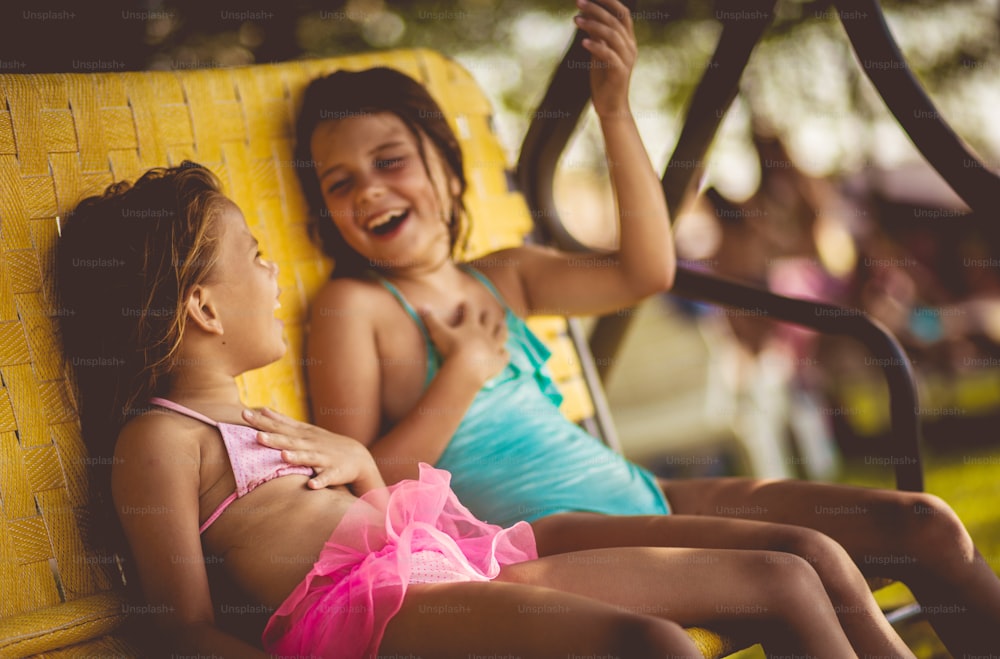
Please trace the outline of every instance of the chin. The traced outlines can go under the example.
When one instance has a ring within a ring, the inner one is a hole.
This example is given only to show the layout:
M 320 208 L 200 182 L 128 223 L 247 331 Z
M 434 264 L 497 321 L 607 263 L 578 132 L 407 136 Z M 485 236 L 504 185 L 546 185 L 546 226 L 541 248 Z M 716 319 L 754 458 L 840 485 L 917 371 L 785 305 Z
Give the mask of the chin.
M 273 358 L 267 363 L 273 363 L 278 361 L 284 357 L 288 351 L 287 340 L 283 337 L 281 337 L 279 345 L 275 349 Z
M 255 370 L 269 366 L 281 360 L 287 352 L 287 345 L 284 339 L 281 339 L 279 344 L 275 345 L 271 350 L 266 353 L 260 355 L 259 359 L 255 359 L 253 364 L 247 367 L 245 371 Z

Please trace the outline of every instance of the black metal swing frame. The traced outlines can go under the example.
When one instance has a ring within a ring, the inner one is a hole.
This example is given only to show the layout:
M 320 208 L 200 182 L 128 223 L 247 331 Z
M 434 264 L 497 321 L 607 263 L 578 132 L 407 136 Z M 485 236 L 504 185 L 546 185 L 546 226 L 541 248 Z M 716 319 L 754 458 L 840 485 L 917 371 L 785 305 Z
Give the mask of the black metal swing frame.
M 820 332 L 854 338 L 866 346 L 881 364 L 888 385 L 891 427 L 886 455 L 894 468 L 897 489 L 920 492 L 924 486 L 920 453 L 921 433 L 918 398 L 913 369 L 901 344 L 883 325 L 860 310 L 785 297 L 751 285 L 679 266 L 673 291 L 678 296 L 756 312 L 774 320 L 800 325 Z M 910 70 L 887 24 L 878 0 L 835 0 L 836 11 L 861 66 L 894 116 L 927 161 L 973 211 L 985 212 L 1000 199 L 1000 176 L 986 168 L 945 121 Z M 662 175 L 662 187 L 672 216 L 695 194 L 701 167 L 724 115 L 737 94 L 739 82 L 753 50 L 774 19 L 777 0 L 755 0 L 737 5 L 733 0 L 721 0 L 715 12 L 723 27 L 715 50 L 690 101 L 680 136 Z M 535 113 L 522 144 L 516 171 L 518 182 L 533 212 L 538 240 L 572 251 L 587 250 L 563 225 L 554 202 L 553 185 L 558 161 L 577 125 L 589 99 L 588 54 L 581 44 L 584 35 L 578 29 Z M 615 314 L 599 318 L 588 338 L 578 321 L 570 320 L 570 335 L 577 347 L 597 413 L 590 429 L 616 448 L 618 442 L 601 384 L 634 314 Z M 636 0 L 625 0 L 630 11 L 636 8 Z

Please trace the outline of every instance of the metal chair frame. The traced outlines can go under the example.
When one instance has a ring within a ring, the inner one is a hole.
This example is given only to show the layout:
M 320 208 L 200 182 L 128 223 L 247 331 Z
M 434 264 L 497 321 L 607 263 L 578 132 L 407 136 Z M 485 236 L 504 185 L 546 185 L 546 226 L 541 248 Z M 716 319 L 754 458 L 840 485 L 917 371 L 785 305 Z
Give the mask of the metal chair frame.
M 889 387 L 891 427 L 887 455 L 892 458 L 898 490 L 922 491 L 923 473 L 920 452 L 921 431 L 918 400 L 912 365 L 898 340 L 882 325 L 859 310 L 789 298 L 744 283 L 679 267 L 673 292 L 679 296 L 751 311 L 775 320 L 797 324 L 821 332 L 851 337 L 863 343 L 880 361 Z M 887 25 L 878 0 L 835 0 L 838 16 L 863 69 L 898 122 L 930 164 L 974 211 L 986 212 L 1000 199 L 1000 177 L 986 168 L 945 121 L 910 70 Z M 756 0 L 748 5 L 722 0 L 715 11 L 723 26 L 716 48 L 690 101 L 680 137 L 662 175 L 662 187 L 673 216 L 694 195 L 706 153 L 736 92 L 752 51 L 772 23 L 777 0 Z M 588 54 L 581 44 L 584 34 L 578 29 L 535 113 L 522 144 L 517 167 L 517 179 L 532 210 L 538 238 L 568 251 L 588 250 L 562 224 L 554 202 L 553 185 L 557 164 L 589 100 Z M 601 384 L 635 314 L 615 314 L 599 318 L 588 339 L 577 321 L 571 322 L 571 335 L 581 355 L 593 355 L 582 363 L 598 411 L 595 430 L 613 446 L 619 446 Z M 626 0 L 627 7 L 634 10 L 637 0 Z

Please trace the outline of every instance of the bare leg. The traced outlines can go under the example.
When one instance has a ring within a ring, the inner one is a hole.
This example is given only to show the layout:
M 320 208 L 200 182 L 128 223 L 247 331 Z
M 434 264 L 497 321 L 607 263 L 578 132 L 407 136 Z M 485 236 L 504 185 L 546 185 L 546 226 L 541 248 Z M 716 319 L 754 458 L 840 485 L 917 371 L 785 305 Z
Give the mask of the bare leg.
M 504 568 L 497 583 L 488 584 L 467 604 L 469 614 L 486 615 L 485 627 L 495 627 L 498 621 L 510 620 L 510 608 L 521 614 L 490 646 L 491 653 L 532 638 L 536 629 L 543 639 L 560 638 L 553 628 L 568 623 L 576 630 L 600 631 L 600 623 L 591 627 L 578 619 L 578 612 L 597 611 L 596 606 L 609 607 L 618 614 L 648 618 L 650 614 L 686 625 L 713 623 L 753 622 L 766 632 L 766 649 L 840 659 L 856 656 L 816 575 L 807 562 L 796 557 L 768 552 L 650 548 L 597 549 L 557 555 Z M 427 622 L 418 609 L 412 621 L 399 627 L 427 635 Z M 484 632 L 479 623 L 468 619 L 461 626 L 476 636 Z M 587 654 L 594 654 L 594 639 L 586 639 Z M 512 654 L 527 653 L 530 647 L 519 646 Z M 448 599 L 453 608 L 460 600 Z M 446 584 L 452 589 L 466 584 Z
M 821 588 L 831 601 L 843 629 L 855 650 L 861 655 L 907 657 L 914 656 L 885 619 L 873 597 L 864 578 L 844 549 L 828 536 L 813 530 L 789 525 L 733 519 L 711 518 L 682 515 L 656 516 L 607 516 L 588 513 L 569 513 L 551 516 L 533 523 L 540 554 L 545 555 L 598 547 L 623 546 L 647 546 L 766 551 L 770 562 L 785 562 L 804 559 L 809 562 L 821 581 Z M 709 555 L 701 551 L 697 556 Z
M 675 623 L 650 616 L 632 614 L 605 603 L 577 595 L 537 586 L 495 582 L 469 582 L 465 583 L 417 584 L 410 587 L 401 609 L 389 623 L 379 650 L 379 656 L 430 657 L 445 659 L 467 659 L 476 655 L 547 659 L 559 656 L 612 656 L 624 659 L 679 658 L 701 659 L 702 655 L 683 629 Z
M 797 525 L 818 530 L 842 544 L 865 575 L 890 577 L 904 582 L 915 594 L 936 631 L 955 656 L 986 655 L 1000 646 L 1000 581 L 983 559 L 960 520 L 946 503 L 934 495 L 795 481 L 760 481 L 751 479 L 727 478 L 664 482 L 662 486 L 676 513 L 748 518 Z

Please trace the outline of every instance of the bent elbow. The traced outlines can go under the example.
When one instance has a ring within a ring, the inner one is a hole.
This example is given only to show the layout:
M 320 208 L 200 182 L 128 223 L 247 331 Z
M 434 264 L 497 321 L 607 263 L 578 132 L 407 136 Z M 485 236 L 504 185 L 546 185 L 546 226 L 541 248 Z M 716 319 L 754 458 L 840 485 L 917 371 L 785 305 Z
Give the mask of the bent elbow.
M 652 295 L 666 292 L 672 289 L 675 282 L 676 270 L 675 264 L 672 262 L 661 268 L 654 269 L 647 272 L 635 286 L 635 292 L 641 300 Z
M 672 258 L 669 264 L 661 273 L 661 275 L 657 284 L 657 292 L 663 293 L 672 290 L 676 280 L 676 263 Z

